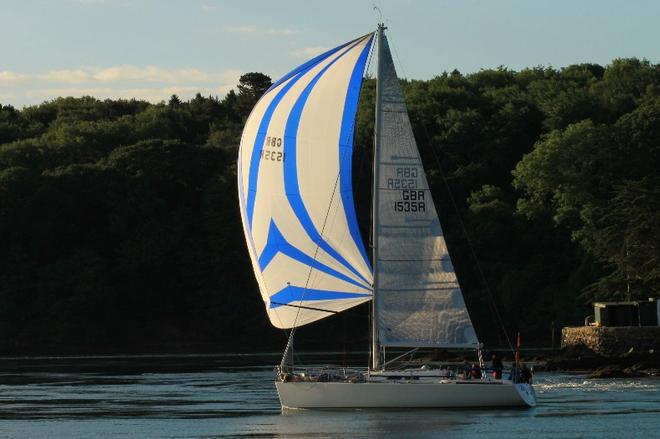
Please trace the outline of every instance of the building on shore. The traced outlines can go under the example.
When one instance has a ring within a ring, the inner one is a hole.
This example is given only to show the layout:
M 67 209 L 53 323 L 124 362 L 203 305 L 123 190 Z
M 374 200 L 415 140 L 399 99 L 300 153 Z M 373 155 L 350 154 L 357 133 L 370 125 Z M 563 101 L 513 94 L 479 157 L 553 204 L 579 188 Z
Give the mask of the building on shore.
M 594 302 L 594 315 L 585 318 L 585 326 L 577 327 L 566 327 L 562 329 L 562 335 L 561 348 L 567 348 L 583 346 L 598 354 L 605 356 L 616 356 L 628 353 L 658 352 L 660 348 L 660 300 L 656 298 L 651 298 L 645 301 L 609 302 Z
M 608 302 L 598 302 L 594 303 L 594 325 L 599 326 L 617 327 L 628 326 L 660 326 L 660 300 L 651 298 L 646 301 Z

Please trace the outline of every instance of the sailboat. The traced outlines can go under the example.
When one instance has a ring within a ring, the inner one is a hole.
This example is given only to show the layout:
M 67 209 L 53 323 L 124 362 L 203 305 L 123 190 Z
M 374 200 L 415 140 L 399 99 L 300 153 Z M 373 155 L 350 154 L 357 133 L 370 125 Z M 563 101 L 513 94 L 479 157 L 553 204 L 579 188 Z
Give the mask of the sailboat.
M 454 271 L 410 123 L 406 106 L 389 48 L 384 25 L 380 24 L 377 30 L 318 55 L 277 80 L 258 101 L 247 120 L 242 134 L 237 167 L 239 200 L 243 229 L 255 276 L 271 323 L 278 328 L 292 329 L 282 362 L 277 369 L 275 384 L 283 408 L 464 407 L 533 406 L 536 398 L 531 384 L 513 379 L 470 378 L 426 368 L 390 369 L 384 350 L 410 348 L 480 348 Z M 294 328 L 332 316 L 371 300 L 370 367 L 365 370 L 295 368 L 292 358 Z M 354 130 L 359 97 L 367 62 L 371 55 L 377 58 L 371 252 L 370 260 L 359 230 L 354 203 L 351 174 Z

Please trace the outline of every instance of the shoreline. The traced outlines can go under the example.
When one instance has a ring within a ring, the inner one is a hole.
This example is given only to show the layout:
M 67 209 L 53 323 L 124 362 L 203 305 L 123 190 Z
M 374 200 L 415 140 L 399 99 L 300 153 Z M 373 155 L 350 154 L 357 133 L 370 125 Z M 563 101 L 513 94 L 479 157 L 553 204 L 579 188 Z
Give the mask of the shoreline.
M 32 363 L 40 369 L 56 368 L 71 366 L 101 368 L 112 365 L 117 366 L 154 366 L 179 369 L 195 368 L 231 367 L 231 358 L 249 359 L 256 366 L 268 366 L 272 362 L 277 362 L 281 354 L 277 352 L 208 352 L 172 353 L 163 352 L 159 353 L 147 353 L 55 355 L 12 355 L 0 356 L 0 362 L 5 368 L 13 366 L 18 367 Z M 589 374 L 589 378 L 660 377 L 660 352 L 632 352 L 616 356 L 604 356 L 596 354 L 587 349 L 556 350 L 556 351 L 528 349 L 522 351 L 521 362 L 532 368 L 537 372 L 564 372 Z M 367 355 L 366 351 L 338 352 L 325 352 L 313 351 L 297 353 L 304 362 L 315 363 L 336 363 L 355 366 L 362 366 L 363 360 Z M 404 363 L 416 368 L 424 364 L 439 367 L 440 364 L 458 364 L 476 361 L 474 353 L 461 353 L 442 351 L 438 351 L 427 354 L 423 354 Z M 513 356 L 510 351 L 488 350 L 487 355 L 495 351 L 508 369 L 513 365 Z M 484 357 L 486 365 L 490 363 L 488 355 Z

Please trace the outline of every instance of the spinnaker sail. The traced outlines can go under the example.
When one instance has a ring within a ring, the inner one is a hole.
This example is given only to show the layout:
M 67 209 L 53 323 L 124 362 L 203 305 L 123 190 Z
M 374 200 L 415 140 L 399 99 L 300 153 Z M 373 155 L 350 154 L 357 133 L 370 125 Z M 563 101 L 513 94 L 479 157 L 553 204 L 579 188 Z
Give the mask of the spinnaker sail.
M 300 66 L 274 83 L 252 110 L 242 134 L 238 164 L 238 192 L 243 226 L 253 267 L 270 320 L 277 328 L 289 328 L 313 322 L 370 300 L 372 292 L 371 268 L 358 227 L 353 200 L 351 170 L 354 127 L 359 95 L 367 59 L 373 39 L 372 33 L 330 50 Z

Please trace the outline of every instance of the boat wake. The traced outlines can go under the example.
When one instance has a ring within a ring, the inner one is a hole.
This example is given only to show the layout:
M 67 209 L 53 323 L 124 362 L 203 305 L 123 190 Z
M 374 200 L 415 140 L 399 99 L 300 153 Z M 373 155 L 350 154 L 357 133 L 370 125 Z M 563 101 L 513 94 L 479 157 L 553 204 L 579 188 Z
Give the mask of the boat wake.
M 585 376 L 577 376 L 557 375 L 544 378 L 535 382 L 535 388 L 536 392 L 541 394 L 554 392 L 562 390 L 566 390 L 586 392 L 628 392 L 632 391 L 643 392 L 660 392 L 659 385 L 660 380 L 652 379 L 637 379 L 623 378 L 601 379 L 586 379 Z

